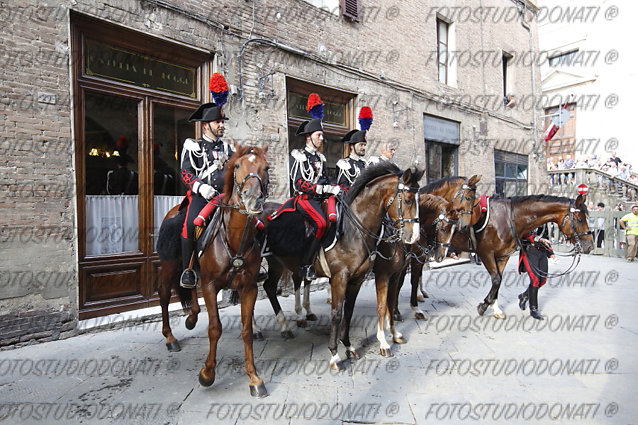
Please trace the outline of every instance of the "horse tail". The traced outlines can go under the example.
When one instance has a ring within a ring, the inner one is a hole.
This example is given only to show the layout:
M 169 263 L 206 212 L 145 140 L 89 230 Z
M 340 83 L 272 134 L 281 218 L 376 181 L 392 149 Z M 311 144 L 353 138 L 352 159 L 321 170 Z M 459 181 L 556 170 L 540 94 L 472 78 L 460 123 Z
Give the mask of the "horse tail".
M 193 289 L 188 289 L 182 287 L 176 282 L 177 291 L 184 313 L 189 314 L 192 304 L 192 293 Z

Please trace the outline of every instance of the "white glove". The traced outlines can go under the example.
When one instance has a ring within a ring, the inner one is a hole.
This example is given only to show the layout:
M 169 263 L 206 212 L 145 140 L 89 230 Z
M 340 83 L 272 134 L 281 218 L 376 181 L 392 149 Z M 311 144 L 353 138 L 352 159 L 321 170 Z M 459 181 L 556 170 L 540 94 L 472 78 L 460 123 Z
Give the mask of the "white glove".
M 217 191 L 211 186 L 207 184 L 203 184 L 199 187 L 198 191 L 201 196 L 208 200 L 212 199 L 217 193 Z
M 332 186 L 324 185 L 323 192 L 325 194 L 327 194 L 338 195 L 340 191 L 340 187 L 338 185 L 334 186 Z

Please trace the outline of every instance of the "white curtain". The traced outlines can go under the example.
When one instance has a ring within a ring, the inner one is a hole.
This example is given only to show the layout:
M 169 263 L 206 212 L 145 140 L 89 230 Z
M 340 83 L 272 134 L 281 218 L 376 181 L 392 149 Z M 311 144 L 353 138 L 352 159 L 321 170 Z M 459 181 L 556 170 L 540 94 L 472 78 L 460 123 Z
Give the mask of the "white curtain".
M 107 254 L 139 251 L 138 195 L 88 195 L 85 197 L 86 203 L 86 255 L 102 255 Z M 184 196 L 173 196 L 155 195 L 154 200 L 154 233 L 156 242 L 162 220 L 167 212 L 181 201 Z
M 138 251 L 138 195 L 87 195 L 85 199 L 86 203 L 86 255 L 98 255 L 125 252 Z
M 182 202 L 183 196 L 154 195 L 154 227 L 153 234 L 155 235 L 154 240 L 154 247 L 156 251 L 157 245 L 157 238 L 159 234 L 159 230 L 162 222 L 167 212 L 176 205 Z

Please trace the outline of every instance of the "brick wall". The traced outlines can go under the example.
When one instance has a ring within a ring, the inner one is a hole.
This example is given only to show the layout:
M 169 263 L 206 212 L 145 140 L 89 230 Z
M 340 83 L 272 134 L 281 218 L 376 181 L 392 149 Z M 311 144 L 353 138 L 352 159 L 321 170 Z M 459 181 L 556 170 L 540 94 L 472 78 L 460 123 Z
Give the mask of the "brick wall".
M 7 329 L 2 341 L 19 342 L 29 334 L 54 337 L 74 328 L 78 306 L 75 182 L 70 86 L 69 23 L 71 10 L 161 38 L 217 53 L 217 69 L 224 73 L 230 85 L 239 85 L 237 52 L 249 37 L 270 39 L 307 53 L 303 57 L 266 44 L 252 43 L 245 48 L 242 59 L 243 101 L 232 96 L 226 111 L 231 118 L 227 134 L 241 142 L 268 144 L 275 198 L 282 199 L 287 192 L 288 133 L 286 123 L 285 82 L 287 76 L 357 93 L 356 106 L 370 105 L 376 118 L 369 134 L 368 155 L 379 155 L 381 142 L 394 139 L 400 143 L 395 159 L 402 168 L 417 160 L 424 162 L 423 113 L 431 114 L 460 122 L 459 173 L 463 175 L 481 174 L 486 193 L 494 186 L 493 148 L 508 144 L 503 139 L 534 140 L 532 108 L 504 109 L 498 99 L 502 94 L 501 65 L 459 66 L 456 88 L 438 83 L 436 63 L 431 54 L 436 50 L 435 18 L 438 4 L 432 1 L 418 2 L 401 1 L 393 6 L 379 0 L 363 2 L 364 12 L 361 23 L 353 23 L 300 0 L 220 1 L 189 1 L 154 3 L 150 1 L 110 0 L 108 5 L 98 1 L 79 0 L 69 9 L 69 1 L 53 0 L 46 3 L 28 1 L 2 6 L 3 32 L 1 79 L 2 154 L 0 161 L 2 218 L 0 222 L 0 311 L 9 316 L 60 317 L 44 327 L 25 328 L 24 322 Z M 493 23 L 458 22 L 455 26 L 457 51 L 523 52 L 529 48 L 529 33 L 518 21 Z M 514 65 L 512 91 L 522 96 L 532 94 L 532 77 L 529 65 Z M 508 150 L 530 155 L 530 184 L 543 180 L 544 159 L 532 160 L 529 143 L 519 142 Z M 258 74 L 274 73 L 265 90 L 274 90 L 274 96 L 261 99 L 258 95 Z M 483 0 L 483 7 L 516 8 L 513 0 Z M 392 101 L 404 110 L 393 128 Z M 481 95 L 493 100 L 485 107 L 476 106 L 475 97 Z M 468 1 L 446 1 L 446 7 L 468 7 Z M 536 27 L 532 22 L 532 45 L 537 46 Z M 487 132 L 477 134 L 483 120 Z M 538 85 L 540 73 L 536 72 L 534 82 Z

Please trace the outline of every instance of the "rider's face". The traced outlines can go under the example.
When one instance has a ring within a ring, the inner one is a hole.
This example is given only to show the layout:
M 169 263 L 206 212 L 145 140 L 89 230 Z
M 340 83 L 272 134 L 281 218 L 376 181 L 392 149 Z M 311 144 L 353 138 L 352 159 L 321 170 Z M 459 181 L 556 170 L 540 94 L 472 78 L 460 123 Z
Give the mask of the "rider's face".
M 307 145 L 314 148 L 315 149 L 319 150 L 321 147 L 323 143 L 324 138 L 323 137 L 323 131 L 314 131 L 307 140 Z
M 354 153 L 359 156 L 363 156 L 365 155 L 367 143 L 365 142 L 359 142 L 354 145 Z
M 204 134 L 212 138 L 217 139 L 223 137 L 225 130 L 225 124 L 224 120 L 220 120 L 216 121 L 207 122 L 204 126 Z

